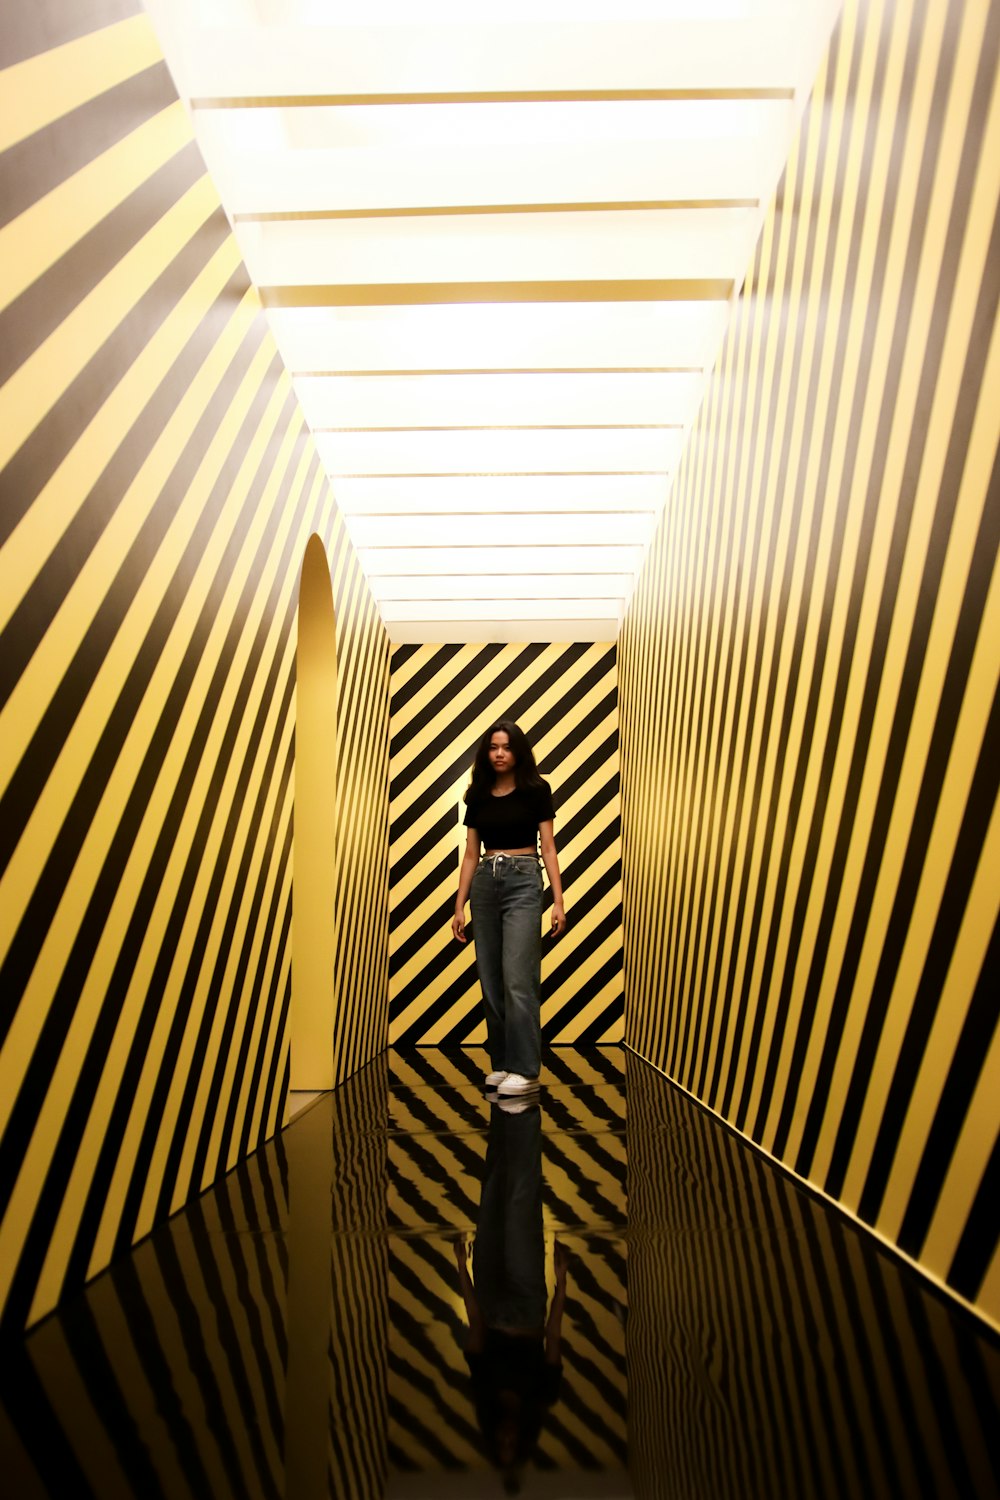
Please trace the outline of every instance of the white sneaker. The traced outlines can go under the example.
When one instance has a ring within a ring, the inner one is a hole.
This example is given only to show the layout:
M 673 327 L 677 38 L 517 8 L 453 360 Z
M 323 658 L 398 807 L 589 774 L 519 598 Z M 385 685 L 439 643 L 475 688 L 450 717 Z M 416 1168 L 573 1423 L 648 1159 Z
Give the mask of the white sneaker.
M 501 1070 L 492 1072 L 485 1077 L 485 1086 L 488 1088 L 495 1088 L 506 1080 L 510 1075 L 505 1071 Z
M 517 1096 L 537 1091 L 540 1087 L 538 1079 L 530 1079 L 516 1073 L 509 1073 L 503 1082 L 498 1085 L 497 1092 L 504 1097 Z
M 530 1110 L 535 1110 L 540 1107 L 538 1097 L 526 1098 L 509 1097 L 505 1098 L 499 1095 L 494 1095 L 493 1099 L 498 1109 L 507 1115 L 519 1115 Z

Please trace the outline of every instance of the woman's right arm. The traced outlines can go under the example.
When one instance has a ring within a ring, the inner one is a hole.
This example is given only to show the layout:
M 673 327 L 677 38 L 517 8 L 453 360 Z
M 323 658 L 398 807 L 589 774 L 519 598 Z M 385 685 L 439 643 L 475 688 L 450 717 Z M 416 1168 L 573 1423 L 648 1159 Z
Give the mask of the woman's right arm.
M 559 1365 L 561 1358 L 561 1325 L 566 1299 L 566 1276 L 569 1259 L 566 1248 L 556 1240 L 554 1250 L 555 1288 L 545 1329 L 545 1362 L 552 1365 Z
M 452 929 L 454 937 L 461 943 L 466 943 L 465 928 L 465 906 L 469 896 L 473 876 L 479 861 L 480 838 L 477 830 L 470 827 L 467 831 L 467 844 L 461 867 L 459 886 L 455 911 L 452 921 Z
M 486 1327 L 475 1294 L 474 1287 L 467 1267 L 467 1250 L 464 1242 L 459 1240 L 455 1244 L 455 1255 L 459 1276 L 459 1284 L 466 1310 L 469 1326 L 469 1335 L 465 1353 L 483 1353 L 485 1346 Z

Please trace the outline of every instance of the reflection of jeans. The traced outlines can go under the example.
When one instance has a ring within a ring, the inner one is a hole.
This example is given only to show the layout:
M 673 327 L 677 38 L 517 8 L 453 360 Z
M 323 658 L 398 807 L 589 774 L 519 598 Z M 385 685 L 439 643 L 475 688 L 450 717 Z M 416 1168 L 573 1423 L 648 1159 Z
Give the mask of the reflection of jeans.
M 535 856 L 500 856 L 482 860 L 473 875 L 470 895 L 477 966 L 484 999 L 491 1067 L 533 1078 L 540 1072 L 541 935 L 542 875 Z
M 516 1115 L 507 1115 L 496 1105 L 491 1112 L 490 1132 L 473 1255 L 475 1294 L 487 1328 L 542 1328 L 545 1321 L 546 1299 L 542 1205 L 541 1112 L 537 1107 Z

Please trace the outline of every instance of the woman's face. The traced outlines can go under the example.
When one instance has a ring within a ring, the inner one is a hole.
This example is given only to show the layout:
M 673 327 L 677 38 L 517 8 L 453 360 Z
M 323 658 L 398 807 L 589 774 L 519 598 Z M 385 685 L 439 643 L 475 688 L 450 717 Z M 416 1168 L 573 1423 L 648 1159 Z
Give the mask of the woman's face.
M 508 734 L 503 731 L 497 731 L 491 737 L 489 752 L 490 763 L 494 774 L 501 774 L 513 770 L 515 763 L 515 757 L 510 747 Z

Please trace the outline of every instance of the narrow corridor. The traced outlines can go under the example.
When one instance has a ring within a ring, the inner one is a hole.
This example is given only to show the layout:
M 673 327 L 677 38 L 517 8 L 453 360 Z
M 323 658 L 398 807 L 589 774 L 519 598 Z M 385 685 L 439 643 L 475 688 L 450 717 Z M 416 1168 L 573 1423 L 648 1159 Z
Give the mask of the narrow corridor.
M 344 1500 L 498 1496 L 505 1488 L 528 1496 L 746 1500 L 870 1497 L 989 1497 L 999 1494 L 1000 1347 L 984 1328 L 738 1140 L 643 1062 L 620 1048 L 550 1050 L 540 1104 L 492 1104 L 484 1097 L 482 1049 L 389 1051 L 305 1111 L 293 1124 L 38 1326 L 3 1366 L 3 1492 L 21 1497 L 335 1497 Z M 544 1270 L 548 1365 L 521 1359 L 528 1394 L 503 1395 L 487 1365 L 511 1359 L 487 1339 L 485 1365 L 470 1348 L 470 1306 L 486 1305 L 490 1278 L 539 1278 Z M 467 1260 L 473 1297 L 463 1298 L 462 1263 Z M 557 1267 L 565 1270 L 565 1308 L 559 1308 Z

